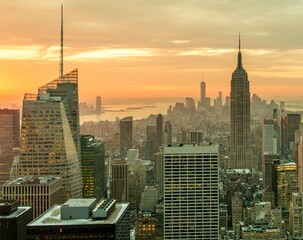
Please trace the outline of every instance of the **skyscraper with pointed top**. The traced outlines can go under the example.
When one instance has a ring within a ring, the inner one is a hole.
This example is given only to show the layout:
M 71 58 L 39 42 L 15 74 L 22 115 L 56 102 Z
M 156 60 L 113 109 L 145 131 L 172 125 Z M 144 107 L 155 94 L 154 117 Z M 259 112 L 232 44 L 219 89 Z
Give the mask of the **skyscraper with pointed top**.
M 253 169 L 253 164 L 251 161 L 250 136 L 250 97 L 249 82 L 246 70 L 243 68 L 242 61 L 241 47 L 240 34 L 239 36 L 239 47 L 237 67 L 232 75 L 230 99 L 231 103 L 230 126 L 231 127 L 230 146 L 230 150 L 229 167 L 236 169 Z
M 56 79 L 40 87 L 37 94 L 30 94 L 26 93 L 23 100 L 21 135 L 21 147 L 20 160 L 18 164 L 18 176 L 39 175 L 52 175 L 62 177 L 63 183 L 63 200 L 67 200 L 70 198 L 78 198 L 82 197 L 81 171 L 80 164 L 80 133 L 79 122 L 78 99 L 78 70 L 76 69 L 66 74 L 63 74 L 63 8 L 61 5 L 61 41 L 60 64 L 59 77 Z

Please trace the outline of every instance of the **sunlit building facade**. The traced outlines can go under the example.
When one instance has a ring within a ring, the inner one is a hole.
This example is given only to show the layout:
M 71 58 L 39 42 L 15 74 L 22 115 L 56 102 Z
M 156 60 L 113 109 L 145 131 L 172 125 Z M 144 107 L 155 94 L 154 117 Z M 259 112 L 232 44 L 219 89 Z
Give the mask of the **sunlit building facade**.
M 219 180 L 218 167 L 218 162 L 219 154 L 218 145 L 175 145 L 177 146 L 164 147 L 164 239 L 172 239 L 176 240 L 187 239 L 191 240 L 198 239 L 219 239 L 219 193 L 218 184 Z
M 23 102 L 21 136 L 21 149 L 20 158 L 18 166 L 18 177 L 32 175 L 52 175 L 62 177 L 63 183 L 63 200 L 80 197 L 82 196 L 81 172 L 80 163 L 80 143 L 79 126 L 78 103 L 78 71 L 76 69 L 49 83 L 39 88 L 38 94 L 25 94 Z

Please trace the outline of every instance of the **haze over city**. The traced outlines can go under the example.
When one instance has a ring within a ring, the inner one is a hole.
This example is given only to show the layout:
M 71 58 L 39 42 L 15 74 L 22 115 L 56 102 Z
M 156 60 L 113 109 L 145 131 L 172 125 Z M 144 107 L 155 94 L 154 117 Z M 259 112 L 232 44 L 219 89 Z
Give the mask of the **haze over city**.
M 0 75 L 0 105 L 21 104 L 25 92 L 36 92 L 36 86 L 40 86 L 58 76 L 60 21 L 60 4 L 64 4 L 64 38 L 65 72 L 79 67 L 80 101 L 94 101 L 95 95 L 100 95 L 105 102 L 120 101 L 127 99 L 146 99 L 172 98 L 190 96 L 199 97 L 199 84 L 203 74 L 207 87 L 207 94 L 211 97 L 217 96 L 218 91 L 222 91 L 224 95 L 229 95 L 231 74 L 236 62 L 235 54 L 238 50 L 238 33 L 241 32 L 242 46 L 242 53 L 251 84 L 251 93 L 256 93 L 267 100 L 273 97 L 296 98 L 303 95 L 302 90 L 303 63 L 302 32 L 298 30 L 301 25 L 303 2 L 293 0 L 291 5 L 286 1 L 214 1 L 143 1 L 99 1 L 95 0 L 85 1 L 74 0 L 66 1 L 13 1 L 9 2 L 0 0 Z

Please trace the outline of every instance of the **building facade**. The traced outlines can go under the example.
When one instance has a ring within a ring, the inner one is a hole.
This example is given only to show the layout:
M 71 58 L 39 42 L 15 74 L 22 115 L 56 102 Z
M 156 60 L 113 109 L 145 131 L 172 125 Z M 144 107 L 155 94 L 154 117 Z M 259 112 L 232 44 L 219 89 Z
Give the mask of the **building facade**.
M 81 162 L 82 180 L 83 198 L 97 198 L 97 201 L 106 196 L 105 195 L 106 188 L 105 183 L 105 151 L 104 144 L 100 142 L 96 141 L 93 135 L 81 135 Z
M 251 161 L 250 131 L 250 93 L 249 82 L 246 70 L 243 68 L 242 61 L 242 56 L 240 46 L 240 39 L 239 42 L 238 62 L 236 70 L 232 73 L 231 87 L 230 100 L 231 104 L 230 125 L 231 129 L 230 144 L 230 150 L 229 167 L 236 169 L 251 169 L 255 166 Z
M 128 202 L 129 200 L 129 183 L 128 168 L 128 164 L 126 160 L 113 160 L 111 167 L 112 174 L 111 181 L 111 189 L 110 187 L 111 196 L 119 202 Z
M 38 239 L 45 240 L 76 239 L 91 239 L 95 240 L 99 239 L 116 240 L 130 240 L 130 216 L 128 210 L 128 203 L 116 203 L 116 201 L 112 199 L 104 199 L 99 202 L 94 199 L 71 199 L 62 205 L 55 205 L 44 214 L 27 225 L 27 240 L 34 240 Z
M 176 240 L 187 239 L 191 240 L 196 239 L 219 239 L 219 196 L 218 183 L 219 179 L 218 170 L 218 164 L 219 154 L 218 145 L 194 145 L 175 145 L 177 146 L 164 147 L 164 239 L 172 239 Z
M 62 180 L 60 177 L 46 176 L 36 177 L 38 176 L 28 176 L 24 177 L 21 177 L 3 185 L 3 200 L 12 200 L 19 199 L 21 206 L 33 206 L 33 217 L 35 218 L 39 216 L 55 204 L 62 204 Z
M 0 239 L 7 240 L 26 240 L 26 225 L 33 220 L 33 214 L 32 207 L 28 206 L 20 206 L 20 202 L 15 200 L 9 201 L 11 200 L 0 200 Z
M 23 102 L 22 117 L 21 140 L 21 149 L 20 158 L 18 166 L 18 177 L 33 175 L 52 175 L 62 177 L 63 183 L 63 199 L 65 200 L 71 197 L 82 197 L 82 191 L 81 173 L 80 162 L 80 143 L 79 126 L 78 103 L 78 71 L 76 69 L 49 83 L 39 88 L 38 94 L 25 94 Z
M 133 118 L 131 117 L 126 117 L 120 120 L 120 155 L 121 157 L 125 157 L 127 156 L 127 152 L 128 150 L 133 148 Z

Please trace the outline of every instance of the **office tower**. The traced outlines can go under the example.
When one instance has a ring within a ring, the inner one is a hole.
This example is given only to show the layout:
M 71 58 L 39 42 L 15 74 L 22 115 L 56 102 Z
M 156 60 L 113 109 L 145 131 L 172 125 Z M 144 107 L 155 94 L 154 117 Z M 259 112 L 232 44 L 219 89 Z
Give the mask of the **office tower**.
M 180 128 L 176 134 L 176 143 L 180 144 L 184 144 L 187 143 L 187 135 L 186 131 L 181 128 L 181 130 Z
M 302 226 L 303 224 L 302 219 L 303 215 L 302 217 L 303 212 L 302 211 L 302 201 L 301 194 L 296 192 L 297 193 L 292 193 L 292 198 L 290 203 L 289 214 L 289 232 L 291 237 L 303 236 L 302 235 Z
M 284 156 L 286 155 L 288 151 L 287 140 L 287 117 L 283 115 L 281 117 L 280 124 L 281 141 L 281 155 Z M 283 114 L 283 112 L 281 113 Z
M 218 184 L 219 180 L 218 169 L 219 150 L 217 145 L 193 146 L 195 145 L 175 145 L 177 146 L 164 147 L 164 239 L 219 239 L 219 195 Z
M 203 142 L 203 137 L 202 133 L 203 135 L 202 131 L 191 131 L 190 134 L 190 143 L 193 144 L 199 144 Z
M 240 46 L 240 38 L 239 40 L 239 44 L 238 61 L 236 70 L 232 73 L 231 88 L 230 98 L 231 100 L 231 114 L 230 123 L 231 127 L 230 148 L 230 168 L 239 169 L 251 169 L 255 167 L 251 160 L 250 135 L 250 98 L 249 83 L 247 73 L 242 64 L 242 56 Z
M 126 160 L 119 160 L 115 159 L 117 160 L 113 160 L 111 167 L 112 176 L 111 179 L 111 187 L 110 191 L 111 193 L 111 197 L 117 199 L 118 202 L 128 202 L 129 200 L 129 185 L 128 168 L 128 164 Z
M 262 164 L 263 182 L 263 187 L 264 189 L 268 188 L 267 191 L 273 191 L 274 185 L 274 173 L 275 175 L 274 168 L 274 161 L 279 161 L 279 155 L 270 153 L 264 153 L 263 155 Z
M 188 113 L 192 115 L 194 114 L 196 110 L 195 101 L 193 98 L 188 97 L 187 96 L 185 100 L 187 101 L 185 103 L 187 104 L 185 105 Z
M 205 108 L 206 110 L 210 109 L 211 105 L 211 98 L 210 97 L 206 97 L 205 100 Z
M 159 187 L 157 186 L 146 186 L 142 194 L 140 209 L 140 211 L 155 212 L 156 206 L 156 204 L 159 198 Z
M 172 126 L 170 121 L 166 121 L 164 127 L 163 141 L 164 145 L 172 144 Z
M 139 159 L 139 149 L 129 149 L 127 152 L 127 160 L 129 168 L 129 171 L 134 171 L 136 163 Z
M 133 118 L 131 117 L 126 117 L 120 120 L 120 156 L 122 157 L 126 157 L 127 153 L 128 150 L 133 148 Z
M 34 240 L 39 239 L 43 240 L 72 239 L 91 239 L 95 240 L 100 239 L 105 239 L 109 240 L 113 239 L 121 239 L 130 240 L 130 224 L 129 203 L 116 203 L 116 200 L 112 199 L 104 199 L 97 203 L 95 198 L 91 199 L 70 199 L 62 205 L 55 205 L 45 213 L 27 225 L 27 240 Z
M 10 169 L 13 163 L 14 155 L 13 148 L 20 148 L 20 110 L 16 109 L 0 109 L 0 185 L 2 184 L 10 179 Z
M 263 122 L 263 129 L 262 144 L 263 142 L 262 151 L 263 153 L 267 153 L 278 154 L 279 144 L 279 139 L 280 141 L 279 135 L 279 131 L 277 127 L 276 121 L 273 119 L 264 119 Z
M 284 209 L 289 209 L 289 204 L 291 200 L 292 194 L 293 192 L 297 192 L 297 167 L 295 163 L 291 162 L 289 163 L 275 164 L 275 182 L 274 187 L 273 185 L 276 201 L 277 207 Z
M 33 212 L 32 207 L 28 206 L 24 206 L 20 207 L 20 202 L 17 200 L 0 200 L 0 239 L 7 240 L 26 240 L 26 225 L 33 220 Z
M 286 145 L 289 150 L 290 148 L 290 144 L 291 142 L 295 142 L 295 134 L 298 129 L 299 131 L 301 119 L 301 115 L 299 114 L 287 114 L 286 132 Z
M 156 140 L 157 136 L 156 131 L 156 126 L 146 126 L 146 140 L 144 144 L 145 148 L 145 155 L 144 153 L 145 159 L 153 159 L 153 156 L 156 151 Z
M 12 200 L 16 199 L 20 200 L 20 204 L 23 206 L 33 206 L 33 217 L 36 218 L 47 210 L 55 204 L 62 204 L 62 180 L 60 177 L 48 176 L 39 176 L 41 177 L 33 176 L 27 176 L 25 177 L 21 177 L 7 183 L 3 184 L 3 200 Z
M 20 147 L 20 110 L 18 109 L 0 109 L 0 133 L 1 131 L 0 138 L 0 154 L 12 152 L 13 148 L 17 148 Z
M 100 142 L 96 141 L 93 135 L 81 135 L 81 162 L 82 180 L 83 198 L 95 198 L 99 201 L 101 198 L 105 197 L 105 192 L 106 188 L 105 183 L 105 151 L 104 144 Z
M 205 108 L 205 104 L 206 92 L 206 84 L 203 80 L 200 84 L 200 102 L 202 107 Z
M 80 161 L 80 144 L 78 106 L 78 71 L 76 69 L 49 83 L 39 88 L 38 94 L 25 94 L 23 102 L 21 138 L 21 149 L 20 158 L 18 166 L 18 176 L 39 175 L 52 175 L 62 177 L 63 183 L 63 201 L 72 197 L 82 197 L 82 191 Z
M 162 114 L 158 114 L 156 120 L 156 151 L 160 151 L 159 150 L 163 143 L 163 118 Z
M 244 240 L 260 239 L 269 240 L 280 240 L 287 239 L 287 235 L 285 231 L 282 229 L 278 227 L 265 225 L 262 225 L 262 227 L 258 226 L 239 226 L 240 230 L 239 235 L 241 235 L 241 239 Z
M 102 97 L 98 96 L 96 98 L 96 115 L 100 115 L 102 111 L 102 105 L 101 98 Z
M 154 176 L 155 184 L 159 186 L 159 197 L 162 197 L 164 194 L 164 158 L 163 149 L 160 149 L 160 152 L 156 153 L 154 156 Z

